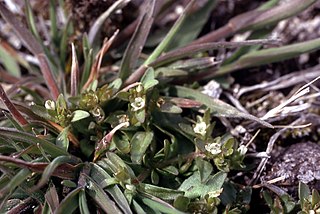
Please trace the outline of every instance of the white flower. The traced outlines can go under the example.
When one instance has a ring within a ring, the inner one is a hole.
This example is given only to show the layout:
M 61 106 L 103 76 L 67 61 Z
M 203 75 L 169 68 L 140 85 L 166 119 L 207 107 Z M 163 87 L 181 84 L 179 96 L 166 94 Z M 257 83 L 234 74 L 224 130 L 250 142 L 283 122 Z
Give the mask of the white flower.
M 223 192 L 223 188 L 220 189 L 215 191 L 209 192 L 208 193 L 209 197 L 211 198 L 215 198 L 219 196 L 221 196 L 219 195 Z
M 55 110 L 56 106 L 54 101 L 50 100 L 47 100 L 45 103 L 45 108 L 49 110 Z
M 133 108 L 133 111 L 137 111 L 143 108 L 144 108 L 145 104 L 145 100 L 141 97 L 137 97 L 135 98 L 133 103 L 131 103 L 131 107 Z
M 214 155 L 216 155 L 222 152 L 221 147 L 222 146 L 218 143 L 213 143 L 205 145 L 205 149 L 209 152 Z
M 196 134 L 201 134 L 199 135 L 205 136 L 206 132 L 206 130 L 207 126 L 205 122 L 199 122 L 198 124 L 197 122 L 193 129 Z
M 237 150 L 240 154 L 241 155 L 245 155 L 248 149 L 247 148 L 245 145 L 240 145 L 240 146 Z

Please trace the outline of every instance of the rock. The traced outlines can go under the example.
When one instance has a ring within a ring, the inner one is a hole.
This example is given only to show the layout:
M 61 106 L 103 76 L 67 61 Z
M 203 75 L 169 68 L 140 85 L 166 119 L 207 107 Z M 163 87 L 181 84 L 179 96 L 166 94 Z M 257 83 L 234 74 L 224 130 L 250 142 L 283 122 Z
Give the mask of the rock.
M 300 181 L 309 185 L 311 188 L 320 189 L 320 145 L 315 143 L 307 142 L 305 143 L 300 143 L 294 144 L 284 150 L 276 159 L 275 163 L 272 165 L 271 169 L 264 178 L 265 182 L 266 181 L 283 176 L 285 176 L 285 179 L 281 181 L 276 183 L 275 185 L 286 186 L 290 193 L 290 186 L 295 190 L 299 182 Z

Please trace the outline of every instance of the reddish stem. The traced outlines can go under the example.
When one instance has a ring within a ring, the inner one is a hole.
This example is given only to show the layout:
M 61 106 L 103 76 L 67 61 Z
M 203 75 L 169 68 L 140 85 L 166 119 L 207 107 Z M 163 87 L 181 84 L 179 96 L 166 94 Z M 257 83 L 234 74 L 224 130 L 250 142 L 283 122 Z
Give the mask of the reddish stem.
M 0 98 L 6 106 L 7 107 L 9 111 L 19 124 L 23 126 L 29 124 L 28 122 L 21 114 L 16 108 L 12 102 L 10 100 L 6 94 L 3 88 L 0 83 Z

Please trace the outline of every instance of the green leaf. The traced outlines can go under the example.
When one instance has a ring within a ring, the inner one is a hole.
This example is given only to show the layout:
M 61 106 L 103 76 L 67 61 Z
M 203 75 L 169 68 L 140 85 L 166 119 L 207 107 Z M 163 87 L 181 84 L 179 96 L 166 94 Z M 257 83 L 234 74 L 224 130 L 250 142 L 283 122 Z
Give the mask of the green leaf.
M 188 207 L 190 203 L 190 199 L 181 195 L 179 196 L 175 199 L 173 204 L 175 208 L 176 208 L 182 211 L 186 212 L 188 209 Z
M 108 186 L 106 187 L 107 181 L 106 183 L 107 180 L 112 178 L 103 168 L 98 165 L 94 163 L 91 163 L 91 168 L 90 175 L 99 186 L 107 191 L 112 197 L 123 212 L 127 214 L 131 214 L 132 212 L 129 205 L 127 200 L 123 193 L 117 185 Z
M 207 161 L 206 161 L 199 157 L 198 156 L 195 160 L 195 162 L 198 168 L 200 176 L 200 179 L 201 183 L 206 183 L 210 176 L 213 171 L 213 167 L 212 164 Z
M 212 10 L 215 8 L 217 1 L 215 0 L 207 0 L 207 2 L 200 8 L 195 12 L 190 14 L 186 17 L 179 30 L 174 37 L 173 40 L 167 50 L 171 50 L 182 46 L 187 44 L 195 39 L 199 34 L 206 23 L 211 14 Z
M 65 128 L 61 131 L 57 137 L 55 142 L 57 146 L 58 146 L 66 151 L 68 151 L 69 143 L 68 132 L 69 134 L 69 127 L 67 127 Z
M 58 166 L 59 166 L 65 163 L 76 163 L 75 158 L 71 156 L 58 156 L 60 157 L 56 157 L 51 163 L 50 162 L 43 172 L 41 178 L 38 183 L 37 186 L 38 187 L 42 187 L 49 179 Z M 74 171 L 74 175 L 75 174 L 78 172 Z M 66 173 L 68 173 L 67 171 Z
M 79 193 L 79 205 L 80 213 L 83 214 L 90 214 L 90 210 L 89 210 L 87 202 L 86 195 L 85 191 L 82 189 Z
M 99 206 L 104 212 L 109 213 L 123 213 L 116 205 L 115 203 L 104 191 L 92 178 L 86 175 L 84 175 L 86 178 L 87 185 L 86 186 L 86 191 L 90 196 Z
M 161 200 L 155 197 L 150 196 L 146 195 L 142 196 L 140 196 L 143 203 L 150 207 L 152 210 L 157 211 L 161 213 L 170 214 L 184 214 L 184 213 L 176 209 L 172 206 L 164 201 Z
M 45 195 L 46 202 L 48 205 L 51 211 L 51 213 L 53 213 L 59 205 L 59 199 L 57 191 L 54 185 L 51 185 Z
M 147 59 L 144 63 L 144 65 L 148 65 L 156 59 L 156 58 L 162 54 L 162 52 L 166 50 L 168 46 L 173 40 L 174 37 L 180 29 L 185 21 L 188 14 L 189 14 L 193 4 L 194 4 L 195 0 L 191 0 L 191 1 L 187 6 L 183 13 L 182 14 L 179 18 L 174 25 L 167 34 L 166 36 Z
M 1 62 L 5 68 L 7 72 L 13 76 L 18 77 L 22 76 L 21 75 L 20 67 L 19 66 L 15 59 L 11 56 L 9 52 L 1 45 L 0 46 L 0 56 Z
M 174 96 L 186 98 L 195 100 L 200 102 L 208 107 L 213 115 L 219 117 L 241 118 L 252 120 L 270 128 L 274 127 L 270 124 L 252 115 L 242 112 L 241 112 L 234 107 L 218 99 L 215 99 L 207 95 L 195 90 L 188 88 L 180 86 L 172 86 L 170 90 L 170 93 L 174 95 Z
M 82 190 L 82 187 L 78 187 L 80 188 L 75 189 L 66 196 L 61 202 L 55 211 L 54 214 L 64 214 L 67 210 L 68 212 L 69 213 L 73 213 L 79 206 L 79 194 Z
M 146 91 L 151 88 L 158 84 L 159 82 L 159 81 L 155 79 L 155 72 L 153 68 L 151 67 L 149 67 L 146 71 L 144 75 L 141 79 L 141 81 L 145 90 Z
M 130 146 L 129 139 L 124 135 L 115 134 L 112 138 L 112 141 L 116 146 L 118 150 L 125 154 L 128 154 L 130 151 L 131 146 L 130 148 Z
M 137 212 L 135 213 L 143 214 L 147 214 L 139 204 L 133 199 L 132 202 L 133 209 Z
M 305 199 L 307 200 L 309 196 L 311 193 L 309 188 L 308 185 L 302 182 L 299 182 L 298 191 L 298 195 L 300 202 L 302 208 L 303 206 L 303 204 Z
M 141 191 L 149 194 L 162 199 L 165 200 L 174 200 L 175 198 L 184 194 L 184 191 L 182 191 L 166 188 L 161 187 L 149 184 L 147 184 L 141 183 L 138 187 L 138 191 Z
M 196 172 L 191 176 L 185 180 L 184 181 L 181 185 L 178 190 L 185 191 L 185 196 L 191 199 L 193 198 L 202 197 L 211 192 L 218 191 L 221 189 L 224 182 L 228 174 L 220 171 L 214 175 L 209 177 L 208 181 L 206 183 L 202 183 L 201 181 L 200 174 L 199 172 Z
M 311 204 L 312 202 L 312 207 L 315 207 L 318 203 L 319 205 L 320 200 L 320 196 L 317 190 L 315 189 L 313 189 L 312 192 L 312 199 Z
M 90 116 L 90 113 L 86 111 L 82 110 L 75 110 L 73 113 L 72 119 L 71 122 L 75 122 L 86 118 Z
M 155 4 L 155 0 L 149 0 L 145 2 L 144 1 L 144 6 L 142 6 L 141 14 L 138 20 L 138 23 L 134 33 L 125 51 L 121 64 L 119 73 L 119 77 L 123 80 L 127 79 L 132 72 L 136 64 L 146 40 L 153 22 L 153 15 Z
M 4 196 L 9 193 L 10 193 L 16 188 L 27 180 L 27 179 L 31 174 L 32 173 L 29 169 L 25 168 L 26 169 L 22 169 L 15 174 L 9 181 L 6 186 L 2 187 L 0 191 L 0 198 L 6 197 Z
M 59 156 L 64 155 L 68 155 L 70 154 L 61 148 L 45 140 L 32 135 L 28 133 L 19 131 L 14 129 L 6 128 L 1 128 L 0 126 L 0 136 L 6 137 L 9 138 L 23 142 L 28 143 L 28 144 L 37 146 L 37 144 L 41 145 L 41 146 L 48 154 L 52 155 L 53 158 Z
M 150 131 L 146 132 L 138 132 L 132 137 L 131 144 L 131 152 L 130 150 L 131 155 L 131 159 L 133 163 L 140 164 L 143 156 L 151 143 L 153 139 L 154 134 Z
M 305 53 L 313 52 L 320 49 L 320 38 L 308 41 L 285 46 L 276 48 L 272 48 L 254 51 L 244 55 L 237 60 L 233 63 L 221 67 L 218 71 L 214 73 L 214 76 L 217 76 L 229 73 L 236 70 L 257 66 L 271 63 L 281 61 L 295 57 Z

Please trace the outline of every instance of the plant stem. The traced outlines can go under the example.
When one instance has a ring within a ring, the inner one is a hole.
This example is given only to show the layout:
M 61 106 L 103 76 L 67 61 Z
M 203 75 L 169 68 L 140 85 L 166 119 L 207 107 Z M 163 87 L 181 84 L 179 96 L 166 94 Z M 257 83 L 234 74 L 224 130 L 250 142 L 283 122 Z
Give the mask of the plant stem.
M 28 122 L 21 114 L 16 108 L 12 102 L 10 100 L 6 94 L 3 88 L 0 83 L 0 98 L 6 106 L 7 107 L 9 111 L 20 125 L 24 126 L 30 123 L 28 123 Z

